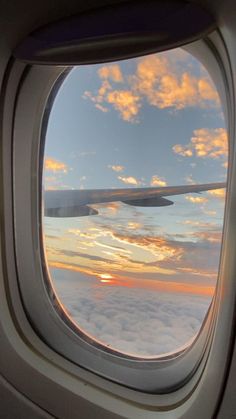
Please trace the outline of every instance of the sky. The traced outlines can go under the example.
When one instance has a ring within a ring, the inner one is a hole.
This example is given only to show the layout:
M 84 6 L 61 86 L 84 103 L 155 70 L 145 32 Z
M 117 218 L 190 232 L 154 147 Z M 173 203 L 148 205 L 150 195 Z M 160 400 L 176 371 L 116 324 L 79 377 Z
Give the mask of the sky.
M 93 205 L 99 215 L 75 218 L 43 218 L 44 248 L 51 282 L 59 299 L 68 315 L 83 331 L 104 345 L 126 354 L 144 357 L 153 357 L 176 351 L 190 343 L 199 331 L 212 299 L 216 287 L 221 245 L 225 190 L 219 189 L 198 194 L 188 194 L 170 197 L 174 205 L 163 207 L 144 208 L 117 202 Z M 215 87 L 204 67 L 194 58 L 181 48 L 167 52 L 113 63 L 78 67 L 71 71 L 60 88 L 51 110 L 45 144 L 43 181 L 45 190 L 64 189 L 84 189 L 131 188 L 180 185 L 226 181 L 228 152 L 227 135 L 220 101 Z

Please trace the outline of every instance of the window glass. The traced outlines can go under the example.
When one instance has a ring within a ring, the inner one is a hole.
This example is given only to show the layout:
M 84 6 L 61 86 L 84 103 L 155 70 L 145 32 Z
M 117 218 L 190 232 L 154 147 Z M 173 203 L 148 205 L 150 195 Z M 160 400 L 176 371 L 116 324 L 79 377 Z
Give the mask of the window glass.
M 174 353 L 188 346 L 196 337 L 206 316 L 216 288 L 221 244 L 228 156 L 227 134 L 221 106 L 216 89 L 205 68 L 192 56 L 180 48 L 167 52 L 113 63 L 76 67 L 69 73 L 59 90 L 51 110 L 46 137 L 43 174 L 44 202 L 43 232 L 45 257 L 48 269 L 48 280 L 66 314 L 81 332 L 103 345 L 124 354 L 149 358 Z

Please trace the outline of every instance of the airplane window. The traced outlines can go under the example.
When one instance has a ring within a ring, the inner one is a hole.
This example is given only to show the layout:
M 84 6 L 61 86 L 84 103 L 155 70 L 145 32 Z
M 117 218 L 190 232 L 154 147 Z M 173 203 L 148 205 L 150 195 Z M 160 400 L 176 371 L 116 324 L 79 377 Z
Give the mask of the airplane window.
M 216 289 L 223 224 L 228 153 L 227 134 L 221 105 L 216 89 L 205 68 L 191 55 L 181 48 L 166 52 L 112 63 L 75 67 L 62 83 L 51 109 L 45 141 L 43 179 L 44 200 L 43 233 L 45 258 L 48 271 L 48 280 L 60 305 L 70 321 L 85 338 L 125 355 L 147 358 L 173 354 L 189 346 L 197 336 L 205 319 Z

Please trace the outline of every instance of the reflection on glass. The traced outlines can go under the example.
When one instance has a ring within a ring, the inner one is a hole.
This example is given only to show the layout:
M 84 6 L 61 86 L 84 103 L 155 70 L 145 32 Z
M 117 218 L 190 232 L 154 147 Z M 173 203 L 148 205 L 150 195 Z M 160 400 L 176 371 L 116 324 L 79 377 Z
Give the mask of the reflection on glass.
M 46 138 L 44 165 L 45 213 L 43 224 L 45 253 L 53 287 L 67 314 L 83 332 L 104 345 L 123 353 L 143 357 L 154 357 L 177 351 L 191 343 L 200 329 L 212 299 L 216 287 L 221 243 L 227 164 L 227 136 L 218 94 L 206 70 L 192 56 L 180 49 L 116 63 L 86 66 L 73 69 L 60 88 L 51 112 Z M 162 188 L 170 187 L 166 193 Z M 185 185 L 181 190 L 175 187 Z

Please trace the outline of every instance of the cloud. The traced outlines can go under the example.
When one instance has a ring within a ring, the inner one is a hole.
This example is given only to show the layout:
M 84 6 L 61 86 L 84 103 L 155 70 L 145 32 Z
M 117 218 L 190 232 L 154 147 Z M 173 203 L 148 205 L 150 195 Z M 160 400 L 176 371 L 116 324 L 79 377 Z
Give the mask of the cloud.
M 211 158 L 215 159 L 227 157 L 228 153 L 228 148 L 227 133 L 226 129 L 222 128 L 209 129 L 205 128 L 201 128 L 193 131 L 193 135 L 191 139 L 190 143 L 185 146 L 178 144 L 173 147 L 173 150 L 175 153 L 185 157 L 189 157 L 194 156 L 202 158 Z
M 96 106 L 95 107 L 99 110 L 105 113 L 109 112 L 109 109 L 106 107 L 98 103 L 94 105 Z
M 218 198 L 225 200 L 226 192 L 226 190 L 224 189 L 216 189 L 214 190 L 208 191 L 207 193 L 212 196 Z
M 102 272 L 108 272 L 113 275 L 128 276 L 129 282 L 135 278 L 140 280 L 149 279 L 155 282 L 159 281 L 191 284 L 206 285 L 212 285 L 217 277 L 217 269 L 219 261 L 221 230 L 216 228 L 217 226 L 202 221 L 198 218 L 193 219 L 191 224 L 186 222 L 181 234 L 170 233 L 172 227 L 164 230 L 156 222 L 156 215 L 148 210 L 148 217 L 144 216 L 141 211 L 137 216 L 132 207 L 130 211 L 124 204 L 119 204 L 120 208 L 118 213 L 108 214 L 107 204 L 102 204 L 101 209 L 101 215 L 95 219 L 77 220 L 76 224 L 68 224 L 71 228 L 65 232 L 65 238 L 71 241 L 63 245 L 63 236 L 60 244 L 52 243 L 59 247 L 77 252 L 77 258 L 68 254 L 61 260 L 58 255 L 53 255 L 52 260 L 69 264 L 76 261 L 77 265 L 91 271 Z M 204 198 L 204 196 L 191 194 L 194 198 Z M 179 225 L 176 231 L 181 231 Z M 190 221 L 190 214 L 187 219 L 186 221 Z M 199 204 L 203 205 L 202 199 Z M 196 212 L 198 207 L 195 203 Z M 174 287 L 169 284 L 169 288 Z
M 167 185 L 166 181 L 162 178 L 161 178 L 156 175 L 154 175 L 153 177 L 152 175 L 151 184 L 150 182 L 151 186 L 158 186 L 162 187 L 163 186 L 167 186 Z
M 181 222 L 181 224 L 193 226 L 199 228 L 206 228 L 208 229 L 216 226 L 216 224 L 215 223 L 205 222 L 193 220 L 185 220 Z
M 212 223 L 201 223 L 194 232 L 184 234 L 184 240 L 174 239 L 174 237 L 169 238 L 164 236 L 147 235 L 139 234 L 122 233 L 113 231 L 111 236 L 124 245 L 128 244 L 134 247 L 142 249 L 142 253 L 139 260 L 143 262 L 143 267 L 138 270 L 144 279 L 147 273 L 145 269 L 152 266 L 158 270 L 151 271 L 153 279 L 161 276 L 156 273 L 164 274 L 163 279 L 167 275 L 174 281 L 179 281 L 180 279 L 178 275 L 181 269 L 188 267 L 189 271 L 185 278 L 181 273 L 181 281 L 191 282 L 194 278 L 190 275 L 197 275 L 199 285 L 204 281 L 204 277 L 208 277 L 215 281 L 217 276 L 217 272 L 219 260 L 221 238 L 222 232 L 221 228 Z M 154 256 L 155 260 L 147 261 L 147 255 L 150 260 L 150 255 Z M 188 237 L 190 240 L 186 240 Z
M 107 112 L 108 110 L 107 106 L 103 106 L 108 104 L 112 105 L 115 110 L 119 113 L 121 117 L 124 121 L 133 122 L 135 121 L 135 118 L 139 111 L 141 105 L 139 104 L 140 99 L 139 95 L 135 94 L 132 90 L 128 89 L 122 89 L 118 90 L 116 89 L 112 89 L 111 84 L 107 80 L 103 80 L 101 86 L 98 90 L 98 94 L 96 96 L 89 91 L 85 91 L 83 95 L 83 99 L 90 99 L 94 103 L 96 108 L 101 110 L 103 112 Z
M 135 222 L 128 222 L 127 228 L 131 230 L 137 230 L 142 228 L 143 227 L 142 224 Z
M 111 236 L 122 243 L 126 243 L 140 248 L 147 251 L 151 251 L 152 254 L 160 260 L 167 258 L 180 256 L 184 252 L 180 242 L 174 242 L 163 237 L 159 236 L 156 237 L 151 235 L 133 234 L 124 234 L 118 232 L 112 231 Z
M 60 257 L 65 256 L 71 258 L 84 258 L 88 260 L 103 262 L 110 262 L 110 259 L 104 258 L 96 255 L 92 255 L 87 253 L 81 253 L 81 252 L 64 249 L 59 249 L 58 252 L 60 256 Z
M 124 177 L 126 176 L 118 176 L 118 179 L 124 183 L 127 184 L 136 185 L 136 186 L 141 184 L 141 182 L 134 177 L 132 176 Z
M 195 77 L 187 73 L 184 73 L 179 77 L 173 74 L 167 73 L 160 78 L 158 77 L 156 81 L 159 85 L 155 88 L 153 85 L 151 89 L 146 90 L 142 90 L 143 95 L 145 95 L 147 99 L 149 104 L 162 109 L 169 108 L 173 108 L 177 110 L 183 109 L 187 107 L 207 107 L 206 101 L 211 100 L 212 102 L 213 93 L 207 98 L 206 89 L 203 93 L 199 86 L 202 80 L 199 80 Z M 210 91 L 210 84 L 205 80 L 204 83 L 208 88 L 208 91 Z M 211 89 L 213 92 L 213 87 Z M 140 86 L 137 88 L 140 89 Z M 204 96 L 201 94 L 204 93 Z
M 144 289 L 121 287 L 116 286 L 108 272 L 107 282 L 103 283 L 101 279 L 93 279 L 88 275 L 79 274 L 68 270 L 51 268 L 50 272 L 58 297 L 65 308 L 67 313 L 83 332 L 104 345 L 126 354 L 144 357 L 153 357 L 177 351 L 187 346 L 196 336 L 200 329 L 210 304 L 210 297 L 176 294 Z
M 186 71 L 186 62 L 182 62 L 181 66 L 178 70 L 172 66 L 171 60 L 168 56 L 158 55 L 153 55 L 144 58 L 138 63 L 136 75 L 133 78 L 134 87 L 141 95 L 145 97 L 148 103 L 161 109 L 168 108 L 174 108 L 178 110 L 188 107 L 196 107 L 205 108 L 211 106 L 219 106 L 219 98 L 216 90 L 208 77 L 199 78 L 191 74 Z M 180 64 L 181 60 L 176 57 L 176 63 Z
M 173 145 L 173 150 L 175 153 L 185 157 L 191 157 L 193 155 L 193 151 L 190 149 L 186 148 L 183 146 L 179 144 L 178 144 L 174 146 Z
M 109 168 L 116 172 L 122 172 L 124 170 L 124 166 L 120 165 L 108 165 L 108 169 Z
M 113 90 L 107 94 L 107 96 L 106 100 L 108 103 L 113 105 L 115 109 L 119 112 L 123 120 L 128 121 L 130 122 L 135 120 L 135 116 L 138 114 L 140 107 L 140 103 L 139 105 L 140 97 L 130 90 Z
M 204 241 L 206 241 L 212 243 L 216 243 L 220 244 L 222 239 L 222 232 L 218 230 L 213 230 L 208 231 L 198 231 L 193 234 L 193 236 Z
M 201 204 L 204 203 L 208 202 L 208 199 L 205 197 L 196 197 L 187 195 L 186 197 L 185 195 L 185 199 L 193 203 Z
M 180 110 L 188 107 L 211 108 L 218 108 L 220 104 L 218 94 L 208 75 L 204 72 L 204 76 L 197 77 L 188 70 L 188 57 L 187 53 L 181 55 L 176 52 L 171 52 L 164 54 L 154 54 L 137 60 L 134 72 L 130 74 L 123 75 L 120 66 L 116 64 L 108 65 L 102 67 L 96 72 L 102 83 L 95 94 L 89 91 L 85 91 L 83 97 L 91 100 L 99 110 L 106 113 L 108 109 L 107 104 L 111 104 L 125 122 L 138 122 L 138 115 L 145 102 L 152 106 L 162 109 L 168 108 L 169 109 Z M 118 90 L 117 83 L 122 84 Z M 187 155 L 191 153 L 186 151 Z
M 110 245 L 96 241 L 95 244 L 98 246 L 109 249 L 115 251 L 127 253 L 131 253 L 130 251 L 119 246 Z
M 198 80 L 198 87 L 199 93 L 202 99 L 207 101 L 211 101 L 216 104 L 219 105 L 219 97 L 217 92 L 212 83 L 209 82 L 209 80 L 203 78 Z
M 95 205 L 94 203 L 93 208 L 94 208 L 98 210 L 99 212 L 103 217 L 108 216 L 115 215 L 120 210 L 121 204 L 120 202 L 110 202 L 106 203 L 102 203 Z
M 211 216 L 216 216 L 217 215 L 217 211 L 213 210 L 207 210 L 205 209 L 203 210 L 204 214 Z
M 48 171 L 55 172 L 53 173 L 60 172 L 67 173 L 68 171 L 68 166 L 64 163 L 52 158 L 48 157 L 46 157 L 44 165 L 45 165 L 45 169 Z
M 188 175 L 190 176 L 186 176 L 184 180 L 188 183 L 191 184 L 197 184 L 197 182 L 193 179 L 192 175 Z
M 111 64 L 113 65 L 107 65 L 102 67 L 98 70 L 98 74 L 101 79 L 105 79 L 105 80 L 110 78 L 113 81 L 117 83 L 119 83 L 123 81 L 123 76 L 119 65 L 115 64 Z

